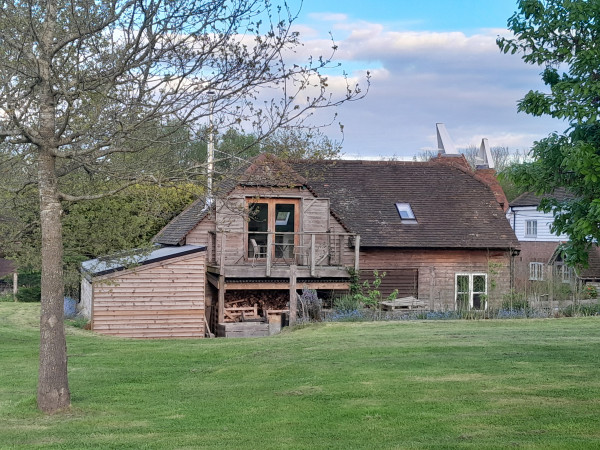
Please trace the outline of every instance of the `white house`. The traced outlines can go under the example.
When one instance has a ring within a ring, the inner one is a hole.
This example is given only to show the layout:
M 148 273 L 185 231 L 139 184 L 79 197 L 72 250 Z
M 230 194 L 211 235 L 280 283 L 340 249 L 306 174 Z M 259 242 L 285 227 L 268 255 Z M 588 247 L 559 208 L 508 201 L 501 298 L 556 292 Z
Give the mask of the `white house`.
M 563 234 L 556 234 L 551 231 L 553 220 L 553 212 L 546 213 L 538 210 L 541 201 L 545 196 L 539 196 L 527 191 L 511 202 L 507 211 L 506 216 L 520 244 L 521 252 L 515 263 L 515 282 L 518 287 L 526 286 L 527 281 L 535 282 L 548 280 L 550 275 L 548 263 L 556 251 L 558 244 L 568 240 L 568 236 Z M 561 200 L 573 197 L 562 188 L 553 192 L 552 197 Z M 571 282 L 571 270 L 564 265 L 560 276 L 564 282 Z

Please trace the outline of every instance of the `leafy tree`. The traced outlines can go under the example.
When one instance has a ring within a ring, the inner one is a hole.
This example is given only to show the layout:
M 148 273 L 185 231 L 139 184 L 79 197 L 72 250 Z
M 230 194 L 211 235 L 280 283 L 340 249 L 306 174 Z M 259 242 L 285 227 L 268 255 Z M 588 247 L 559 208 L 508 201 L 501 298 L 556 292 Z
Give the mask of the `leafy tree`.
M 41 282 L 40 357 L 37 400 L 38 408 L 49 413 L 70 406 L 63 318 L 64 277 L 62 216 L 65 202 L 97 199 L 143 183 L 159 183 L 200 174 L 203 164 L 163 169 L 156 162 L 169 158 L 170 145 L 180 143 L 182 130 L 197 130 L 198 122 L 214 112 L 220 128 L 247 123 L 258 137 L 268 135 L 276 128 L 299 123 L 313 110 L 361 97 L 359 86 L 351 86 L 338 98 L 329 95 L 327 79 L 319 72 L 330 64 L 329 56 L 311 58 L 306 65 L 297 61 L 287 64 L 282 57 L 299 44 L 298 34 L 289 29 L 295 17 L 285 5 L 272 5 L 271 0 L 227 0 L 210 2 L 198 0 L 17 0 L 3 3 L 0 12 L 0 139 L 5 140 L 0 153 L 2 187 L 18 191 L 33 186 L 38 192 L 41 239 Z M 277 91 L 277 99 L 263 101 Z
M 63 202 L 63 245 L 64 251 L 63 264 L 66 294 L 75 298 L 79 283 L 79 267 L 81 262 L 98 256 L 108 255 L 135 248 L 144 248 L 150 246 L 151 238 L 164 226 L 202 193 L 202 188 L 194 184 L 188 183 L 174 186 L 139 185 L 130 187 L 112 196 L 81 202 Z M 36 194 L 32 188 L 12 197 L 10 203 L 0 203 L 0 208 L 10 214 L 10 220 L 0 223 L 0 233 L 3 237 L 2 250 L 24 270 L 39 273 L 41 269 L 39 208 L 36 203 Z
M 496 41 L 502 51 L 521 54 L 525 62 L 545 67 L 541 76 L 549 92 L 531 91 L 518 103 L 518 110 L 536 116 L 547 115 L 568 121 L 568 127 L 563 134 L 554 133 L 534 145 L 531 152 L 533 161 L 511 167 L 507 174 L 516 184 L 539 194 L 552 193 L 558 188 L 566 188 L 574 197 L 560 202 L 554 199 L 545 199 L 540 206 L 544 212 L 554 211 L 553 231 L 567 234 L 571 240 L 564 248 L 567 263 L 587 265 L 587 254 L 591 245 L 597 244 L 600 237 L 600 126 L 598 119 L 600 98 L 600 2 L 581 0 L 521 0 L 518 4 L 519 9 L 508 21 L 508 26 L 515 36 L 511 38 L 500 38 Z

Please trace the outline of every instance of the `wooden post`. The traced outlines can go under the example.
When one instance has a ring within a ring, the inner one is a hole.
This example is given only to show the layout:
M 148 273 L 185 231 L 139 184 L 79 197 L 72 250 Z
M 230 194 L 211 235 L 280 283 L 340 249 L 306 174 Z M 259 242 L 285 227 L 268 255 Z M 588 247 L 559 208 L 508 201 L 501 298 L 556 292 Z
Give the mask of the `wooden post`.
M 355 254 L 354 269 L 357 273 L 358 272 L 360 267 L 359 266 L 360 246 L 360 235 L 356 235 L 355 240 Z
M 266 276 L 269 277 L 271 276 L 271 270 L 273 251 L 273 237 L 270 231 L 267 235 L 267 245 L 266 266 Z
M 226 235 L 223 231 L 221 234 L 221 244 L 220 265 L 220 274 L 224 274 L 225 260 L 225 253 L 226 239 Z
M 311 234 L 311 247 L 310 252 L 311 250 L 310 257 L 310 273 L 311 277 L 315 277 L 315 254 L 316 238 L 315 234 Z
M 13 275 L 13 297 L 14 301 L 17 301 L 17 297 L 16 297 L 18 290 L 18 276 L 17 272 L 14 272 Z
M 289 321 L 290 325 L 295 325 L 297 317 L 297 303 L 296 280 L 296 273 L 297 265 L 291 265 L 289 269 L 290 273 L 289 282 L 289 306 L 290 314 Z
M 225 278 L 223 274 L 220 274 L 218 284 L 218 323 L 224 323 L 225 318 L 224 317 L 224 308 L 225 286 Z

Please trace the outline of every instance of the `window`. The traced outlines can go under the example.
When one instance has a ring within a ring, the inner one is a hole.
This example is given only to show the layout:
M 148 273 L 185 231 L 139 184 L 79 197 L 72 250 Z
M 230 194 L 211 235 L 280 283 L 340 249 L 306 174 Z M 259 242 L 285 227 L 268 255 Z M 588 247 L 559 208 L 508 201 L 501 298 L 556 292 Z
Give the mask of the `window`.
M 247 252 L 248 258 L 253 258 L 255 246 L 259 249 L 259 253 L 265 257 L 267 253 L 268 235 L 273 232 L 271 246 L 272 255 L 277 258 L 283 258 L 292 257 L 297 238 L 296 234 L 299 224 L 298 209 L 299 199 L 249 199 L 247 204 L 249 213 L 247 225 Z
M 526 236 L 532 237 L 536 237 L 537 235 L 537 220 L 527 220 L 526 223 Z
M 556 268 L 556 272 L 562 283 L 570 283 L 571 281 L 572 276 L 573 272 L 572 273 L 572 268 L 563 264 L 557 264 Z
M 529 267 L 530 273 L 529 280 L 543 281 L 544 277 L 544 264 L 540 262 L 530 262 Z
M 459 310 L 470 310 L 468 309 L 480 310 L 487 309 L 487 274 L 456 274 L 456 308 Z
M 403 222 L 407 222 L 409 223 L 413 222 L 416 223 L 416 219 L 411 207 L 409 203 L 396 203 L 396 207 L 400 217 Z

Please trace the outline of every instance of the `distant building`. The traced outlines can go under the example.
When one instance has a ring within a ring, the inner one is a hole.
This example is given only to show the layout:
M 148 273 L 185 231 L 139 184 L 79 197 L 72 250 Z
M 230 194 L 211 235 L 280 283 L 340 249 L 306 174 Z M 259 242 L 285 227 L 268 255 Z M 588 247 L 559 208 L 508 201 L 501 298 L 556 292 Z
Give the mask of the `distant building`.
M 558 246 L 569 239 L 567 235 L 553 233 L 551 229 L 554 221 L 553 212 L 546 213 L 538 210 L 541 200 L 548 197 L 555 198 L 562 201 L 574 197 L 563 188 L 555 190 L 552 194 L 540 196 L 527 192 L 521 195 L 511 202 L 506 213 L 507 218 L 520 244 L 521 252 L 515 260 L 515 271 L 514 276 L 516 289 L 528 292 L 536 291 L 532 286 L 551 281 L 572 285 L 578 282 L 584 283 L 600 281 L 600 256 L 598 248 L 594 247 L 590 253 L 589 267 L 578 272 L 564 264 Z M 552 295 L 552 291 L 547 289 L 547 294 Z M 543 292 L 542 288 L 536 292 Z

